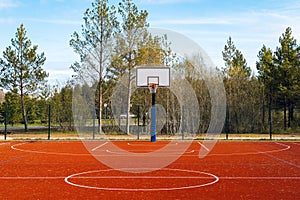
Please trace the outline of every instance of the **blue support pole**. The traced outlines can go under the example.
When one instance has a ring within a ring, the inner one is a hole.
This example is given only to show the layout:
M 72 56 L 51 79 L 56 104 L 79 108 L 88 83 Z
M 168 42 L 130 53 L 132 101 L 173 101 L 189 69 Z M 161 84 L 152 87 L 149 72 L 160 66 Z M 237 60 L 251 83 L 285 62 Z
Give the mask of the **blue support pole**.
M 152 96 L 152 100 L 151 115 L 151 125 L 150 129 L 151 137 L 151 142 L 156 142 L 156 112 L 155 97 L 155 91 L 153 88 Z

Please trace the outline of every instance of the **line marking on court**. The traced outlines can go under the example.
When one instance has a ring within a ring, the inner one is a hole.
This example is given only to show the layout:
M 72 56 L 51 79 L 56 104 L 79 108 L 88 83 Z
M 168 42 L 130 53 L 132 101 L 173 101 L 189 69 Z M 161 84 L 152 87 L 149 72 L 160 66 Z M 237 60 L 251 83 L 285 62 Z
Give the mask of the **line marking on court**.
M 10 144 L 10 142 L 3 142 L 5 143 L 0 143 L 0 145 L 3 145 Z
M 197 143 L 207 151 L 210 151 L 205 145 L 199 142 Z
M 18 176 L 20 177 L 0 177 L 0 180 L 35 180 L 42 179 L 40 180 L 49 179 L 47 180 L 56 179 L 63 179 L 66 177 L 59 177 L 61 176 L 55 177 L 39 177 L 41 176 L 37 177 L 29 177 L 31 176 L 27 177 L 22 177 Z
M 70 177 L 73 179 L 212 179 L 212 177 L 206 177 L 186 176 L 78 176 L 76 177 Z M 300 177 L 295 177 L 291 176 L 287 177 L 231 177 L 225 176 L 227 177 L 218 177 L 219 179 L 236 180 L 300 180 Z M 8 177 L 0 177 L 0 180 L 36 180 L 40 179 L 42 180 L 47 179 L 49 180 L 54 179 L 52 180 L 59 179 L 64 179 L 67 177 L 63 176 L 52 177 L 50 176 L 45 176 L 31 177 L 33 176 L 25 177 L 20 176 L 16 177 L 10 177 L 12 176 Z
M 300 146 L 300 143 L 297 143 L 293 142 L 293 144 Z
M 137 156 L 144 155 L 149 153 L 153 153 L 153 151 L 137 152 L 131 152 L 127 153 L 129 152 L 118 151 L 120 152 L 116 151 L 111 151 L 107 149 L 106 152 L 111 154 L 123 156 L 125 155 L 126 156 Z M 195 150 L 187 151 L 189 152 L 184 152 L 184 154 L 180 153 L 175 153 L 178 152 L 174 150 L 174 151 L 163 152 L 159 155 L 161 156 L 162 155 L 166 156 L 171 155 L 179 155 L 190 154 L 195 152 Z
M 276 144 L 287 147 L 286 150 L 290 149 L 291 147 L 288 145 L 276 142 L 274 143 Z
M 205 178 L 211 180 L 212 178 L 212 181 L 205 183 L 193 185 L 183 186 L 182 187 L 164 188 L 122 188 L 114 187 L 116 188 L 100 187 L 87 185 L 79 184 L 73 182 L 68 179 L 75 179 L 79 177 L 86 178 L 81 176 L 83 175 L 101 172 L 107 172 L 115 170 L 121 170 L 119 169 L 99 170 L 90 171 L 82 172 L 70 175 L 66 177 L 65 177 L 64 181 L 68 184 L 73 186 L 82 188 L 93 189 L 111 191 L 167 191 L 178 190 L 187 189 L 198 188 L 215 184 L 219 181 L 219 177 L 213 174 L 205 172 L 197 171 L 190 170 L 178 169 L 163 168 L 162 171 L 175 171 L 192 173 L 204 175 L 205 175 L 211 178 Z M 140 178 L 145 179 L 145 177 L 152 178 L 152 179 L 156 176 L 139 176 Z M 128 177 L 126 176 L 118 176 L 116 177 L 122 179 Z M 135 176 L 130 176 L 131 179 L 135 178 Z M 159 176 L 160 179 L 163 176 Z M 166 177 L 169 178 L 173 178 L 171 177 Z M 186 177 L 189 178 L 190 176 Z M 202 177 L 203 179 L 203 176 L 199 176 Z M 89 178 L 91 178 L 90 175 Z
M 149 144 L 148 145 L 142 144 L 133 144 L 129 142 L 126 144 L 129 146 L 144 146 L 142 147 L 147 146 L 154 146 Z M 167 144 L 161 146 L 164 147 L 166 145 L 178 145 L 178 142 L 174 143 L 176 144 Z
M 286 160 L 280 158 L 271 154 L 268 151 L 264 152 L 258 150 L 256 151 L 267 156 L 273 158 L 282 162 L 291 166 L 298 168 L 300 168 L 300 166 L 296 164 Z M 277 144 L 284 146 L 288 146 L 287 150 L 288 149 L 290 149 L 290 146 L 288 145 L 275 142 Z
M 293 180 L 300 180 L 300 177 L 218 177 L 221 179 L 236 180 L 240 180 L 238 179 L 244 180 L 248 180 L 246 179 L 253 180 L 288 180 L 286 179 Z
M 92 149 L 91 151 L 94 151 L 102 147 L 108 143 L 109 142 L 106 142 Z
M 284 151 L 289 150 L 291 147 L 289 145 L 283 144 L 276 142 L 274 142 L 275 144 L 280 145 L 286 148 L 272 150 L 264 151 L 255 150 L 257 151 L 255 152 L 246 152 L 232 153 L 220 154 L 222 153 L 218 154 L 210 154 L 206 156 L 223 156 L 240 155 L 253 155 L 267 153 L 272 153 Z
M 20 146 L 26 144 L 28 144 L 28 142 L 23 142 L 25 143 L 20 143 L 13 145 L 11 145 L 11 149 L 23 152 L 33 153 L 44 154 L 51 155 L 55 155 L 72 156 L 91 156 L 91 154 L 76 153 L 72 153 L 56 152 L 49 152 L 41 151 L 29 150 L 17 148 L 15 147 Z
M 280 158 L 268 153 L 264 152 L 259 152 L 269 157 L 273 158 L 289 165 L 297 168 L 300 168 L 300 166 L 291 162 L 285 160 Z

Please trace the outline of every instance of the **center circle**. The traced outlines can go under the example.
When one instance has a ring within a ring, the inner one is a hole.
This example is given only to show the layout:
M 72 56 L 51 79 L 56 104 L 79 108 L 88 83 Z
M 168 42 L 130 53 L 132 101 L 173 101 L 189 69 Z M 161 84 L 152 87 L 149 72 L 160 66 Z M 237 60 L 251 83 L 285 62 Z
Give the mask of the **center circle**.
M 112 191 L 166 191 L 188 189 L 198 188 L 211 185 L 217 183 L 220 178 L 213 174 L 205 172 L 191 170 L 177 169 L 166 168 L 158 169 L 148 169 L 141 168 L 140 171 L 151 171 L 151 173 L 145 173 L 141 174 L 133 173 L 125 173 L 123 169 L 116 169 L 98 170 L 82 172 L 71 175 L 65 178 L 65 182 L 70 185 L 82 188 Z M 106 181 L 113 179 L 115 181 Z M 136 171 L 137 169 L 133 169 Z

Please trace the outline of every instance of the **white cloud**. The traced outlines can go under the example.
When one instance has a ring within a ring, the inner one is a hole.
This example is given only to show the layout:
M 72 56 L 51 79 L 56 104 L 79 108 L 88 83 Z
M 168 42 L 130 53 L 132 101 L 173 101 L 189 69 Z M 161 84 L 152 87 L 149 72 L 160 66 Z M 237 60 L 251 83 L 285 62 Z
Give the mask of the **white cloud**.
M 5 9 L 14 7 L 18 7 L 22 4 L 18 1 L 10 0 L 0 0 L 0 10 L 3 9 Z

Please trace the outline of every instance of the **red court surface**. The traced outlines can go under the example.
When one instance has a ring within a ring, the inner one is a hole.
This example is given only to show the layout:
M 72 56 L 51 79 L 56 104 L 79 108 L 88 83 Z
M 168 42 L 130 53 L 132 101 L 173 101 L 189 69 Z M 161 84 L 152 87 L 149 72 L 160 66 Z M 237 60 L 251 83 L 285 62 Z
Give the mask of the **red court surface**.
M 130 199 L 300 199 L 300 142 L 251 142 L 221 141 L 217 142 L 212 151 L 204 158 L 199 158 L 198 154 L 201 148 L 207 148 L 198 141 L 193 141 L 186 151 L 174 162 L 160 169 L 151 169 L 147 159 L 144 161 L 147 168 L 136 168 L 135 173 L 120 169 L 113 169 L 101 163 L 98 158 L 102 156 L 108 158 L 113 164 L 125 162 L 127 158 L 124 152 L 108 150 L 108 141 L 91 141 L 95 157 L 91 155 L 81 141 L 0 141 L 0 199 Z M 159 141 L 155 143 L 139 141 L 113 141 L 119 148 L 129 152 L 135 152 L 135 155 L 146 154 L 162 148 L 167 145 L 168 141 Z M 172 154 L 176 154 L 176 143 L 170 152 L 165 152 L 158 158 L 158 162 L 162 161 Z

